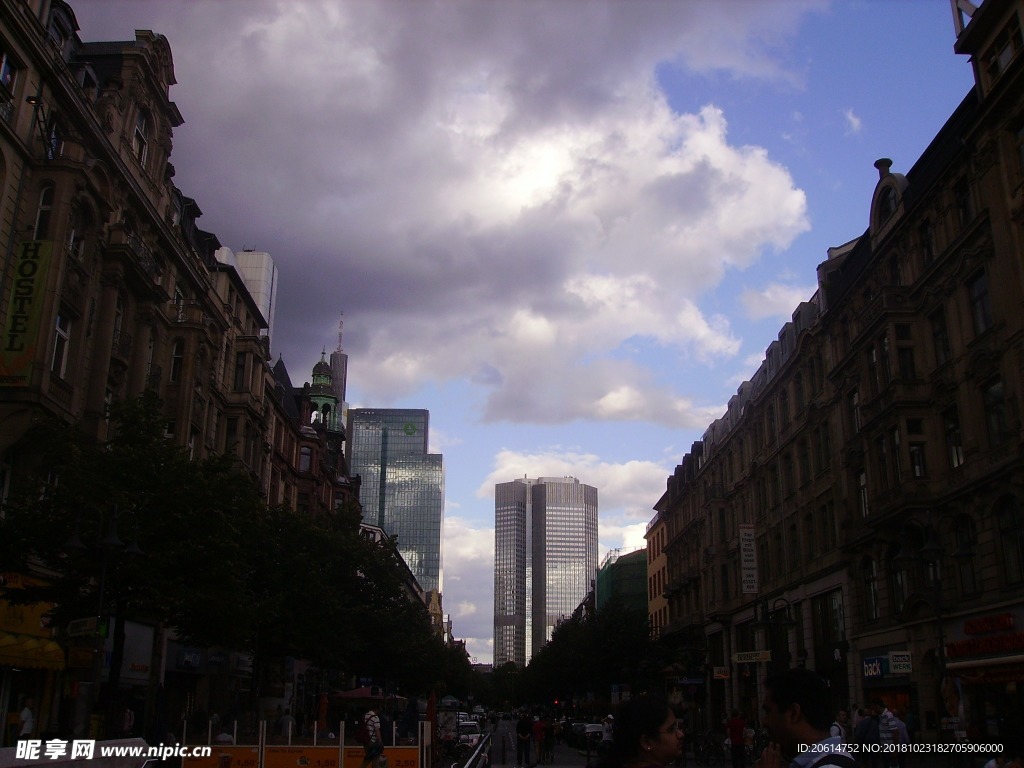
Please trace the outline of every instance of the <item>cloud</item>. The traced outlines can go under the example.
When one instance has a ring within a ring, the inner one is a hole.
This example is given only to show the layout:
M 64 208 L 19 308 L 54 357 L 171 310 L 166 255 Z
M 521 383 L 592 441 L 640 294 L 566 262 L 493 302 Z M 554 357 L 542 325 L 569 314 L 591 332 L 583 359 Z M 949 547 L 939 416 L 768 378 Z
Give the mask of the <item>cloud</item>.
M 678 114 L 656 86 L 655 67 L 670 60 L 698 69 L 793 83 L 798 78 L 778 63 L 793 20 L 750 1 L 739 14 L 715 4 L 611 3 L 588 6 L 543 1 L 524 14 L 518 4 L 357 2 L 284 4 L 254 1 L 204 4 L 202 14 L 181 14 L 160 4 L 85 2 L 79 18 L 112 27 L 120 13 L 166 34 L 173 48 L 177 82 L 172 91 L 187 121 L 174 133 L 176 182 L 207 211 L 200 224 L 237 249 L 245 243 L 271 252 L 282 272 L 273 347 L 302 364 L 332 338 L 339 310 L 346 314 L 346 350 L 361 363 L 351 371 L 350 387 L 387 406 L 432 381 L 469 380 L 481 395 L 470 402 L 486 421 L 556 423 L 579 419 L 638 420 L 696 428 L 700 417 L 689 394 L 658 380 L 641 364 L 611 355 L 628 338 L 648 338 L 672 353 L 708 363 L 737 353 L 740 346 L 726 319 L 707 314 L 701 301 L 729 270 L 747 269 L 767 250 L 781 251 L 808 228 L 805 198 L 786 170 L 757 146 L 730 144 L 726 114 L 713 104 Z
M 856 134 L 860 132 L 862 128 L 862 120 L 853 112 L 852 108 L 847 108 L 843 113 L 846 122 L 848 134 Z
M 800 303 L 808 300 L 817 291 L 817 286 L 801 286 L 773 283 L 757 289 L 748 289 L 743 292 L 740 299 L 747 315 L 750 319 L 757 320 L 768 318 L 777 318 L 785 321 L 790 319 L 795 309 Z
M 493 619 L 493 592 L 494 528 L 479 528 L 466 518 L 447 514 L 444 523 L 444 570 L 443 609 L 451 616 L 454 636 L 466 641 L 470 655 L 482 661 L 490 662 L 492 651 Z
M 495 485 L 523 477 L 535 478 L 573 476 L 583 483 L 599 489 L 599 537 L 612 548 L 623 546 L 619 525 L 646 524 L 652 514 L 652 506 L 664 490 L 667 476 L 673 471 L 671 467 L 661 463 L 637 460 L 620 463 L 606 462 L 595 454 L 557 446 L 535 451 L 502 450 L 495 457 L 493 470 L 478 488 L 476 494 L 478 498 L 493 498 Z

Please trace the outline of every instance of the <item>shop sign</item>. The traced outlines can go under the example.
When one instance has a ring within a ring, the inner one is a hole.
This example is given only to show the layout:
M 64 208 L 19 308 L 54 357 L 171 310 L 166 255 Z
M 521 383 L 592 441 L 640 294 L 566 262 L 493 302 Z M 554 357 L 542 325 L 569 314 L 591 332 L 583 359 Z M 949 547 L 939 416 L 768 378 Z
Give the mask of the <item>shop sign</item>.
M 729 678 L 729 668 L 724 666 L 714 666 L 713 669 L 713 679 L 719 679 L 723 680 Z
M 887 657 L 870 657 L 862 659 L 863 671 L 863 676 L 868 679 L 878 679 L 884 677 L 887 671 L 888 661 Z
M 889 653 L 888 662 L 889 660 L 889 670 L 891 674 L 912 674 L 912 654 L 908 651 L 894 651 Z
M 731 658 L 734 663 L 747 663 L 766 662 L 772 660 L 772 650 L 755 650 L 757 651 L 739 652 L 732 654 Z

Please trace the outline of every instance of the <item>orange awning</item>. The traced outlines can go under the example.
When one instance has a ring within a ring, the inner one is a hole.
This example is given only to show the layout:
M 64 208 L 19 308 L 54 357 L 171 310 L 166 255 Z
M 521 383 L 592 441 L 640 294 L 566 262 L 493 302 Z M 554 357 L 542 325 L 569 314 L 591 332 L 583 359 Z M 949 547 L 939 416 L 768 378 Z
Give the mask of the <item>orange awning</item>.
M 58 643 L 50 639 L 21 634 L 5 632 L 0 632 L 0 666 L 21 667 L 39 669 L 62 670 L 65 666 L 65 653 Z

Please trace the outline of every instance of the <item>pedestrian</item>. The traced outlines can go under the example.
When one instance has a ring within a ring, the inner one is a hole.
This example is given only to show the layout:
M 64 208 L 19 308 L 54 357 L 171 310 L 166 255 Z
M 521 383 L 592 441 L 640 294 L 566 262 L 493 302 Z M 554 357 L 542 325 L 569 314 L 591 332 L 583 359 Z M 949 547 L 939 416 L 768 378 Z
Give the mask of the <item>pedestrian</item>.
M 544 761 L 545 753 L 545 729 L 543 719 L 536 715 L 531 726 L 532 730 L 532 736 L 536 749 L 536 760 L 538 764 Z
M 852 739 L 858 746 L 858 763 L 866 768 L 875 768 L 880 761 L 880 755 L 877 750 L 880 740 L 877 715 L 872 706 L 861 710 L 859 721 L 854 731 Z
M 847 733 L 849 716 L 847 710 L 841 708 L 836 714 L 835 719 L 830 728 L 830 734 L 839 738 L 842 743 L 848 743 Z
M 611 748 L 614 736 L 614 723 L 615 717 L 611 714 L 607 714 L 602 722 L 601 740 L 598 749 L 598 754 L 601 756 L 607 755 Z
M 662 768 L 680 757 L 682 749 L 682 731 L 681 724 L 664 697 L 644 694 L 626 701 L 619 706 L 616 717 L 612 719 L 613 727 L 613 738 L 600 764 L 601 768 Z
M 129 702 L 126 702 L 122 711 L 121 720 L 121 738 L 130 738 L 134 729 L 135 719 L 135 714 Z
M 530 764 L 530 743 L 532 736 L 532 723 L 527 712 L 524 711 L 517 722 L 516 727 L 516 768 L 528 768 Z
M 380 718 L 372 707 L 365 714 L 362 721 L 366 740 L 364 744 L 364 758 L 359 768 L 378 768 L 372 764 L 383 752 L 383 744 Z
M 733 709 L 731 717 L 725 722 L 726 732 L 727 736 L 730 742 L 730 748 L 732 768 L 743 768 L 745 763 L 745 747 L 744 738 L 747 725 L 739 710 Z
M 835 766 L 839 768 L 855 768 L 856 763 L 836 737 L 830 735 L 831 709 L 829 688 L 823 679 L 814 672 L 805 668 L 791 668 L 768 677 L 764 683 L 765 690 L 762 707 L 762 723 L 768 730 L 770 742 L 756 763 L 756 768 L 781 768 L 788 763 L 791 768 L 820 768 L 824 766 Z
M 19 715 L 19 738 L 27 738 L 32 735 L 35 725 L 35 719 L 33 711 L 34 700 L 30 697 L 27 697 L 24 702 L 24 706 Z
M 879 697 L 873 700 L 874 708 L 877 712 L 879 739 L 882 751 L 881 764 L 891 766 L 897 764 L 897 752 L 900 741 L 900 735 L 896 717 L 886 705 L 883 699 Z M 889 745 L 898 745 L 894 747 Z

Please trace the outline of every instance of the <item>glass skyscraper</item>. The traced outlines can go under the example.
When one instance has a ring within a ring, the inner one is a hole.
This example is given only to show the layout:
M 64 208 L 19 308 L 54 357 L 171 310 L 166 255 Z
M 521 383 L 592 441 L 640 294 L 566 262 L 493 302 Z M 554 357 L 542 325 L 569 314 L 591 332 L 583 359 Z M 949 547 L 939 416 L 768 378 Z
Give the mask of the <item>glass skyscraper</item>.
M 540 647 L 549 640 L 558 621 L 570 615 L 588 593 L 597 565 L 598 539 L 598 496 L 596 488 L 581 483 L 575 478 L 520 479 L 495 485 L 494 643 L 494 665 L 499 666 L 510 661 L 523 668 Z
M 397 538 L 398 549 L 423 589 L 442 591 L 442 532 L 444 501 L 443 455 L 428 453 L 429 411 L 417 409 L 362 409 L 349 409 L 347 441 L 351 474 L 361 477 L 360 499 L 365 522 L 379 526 L 390 536 Z

